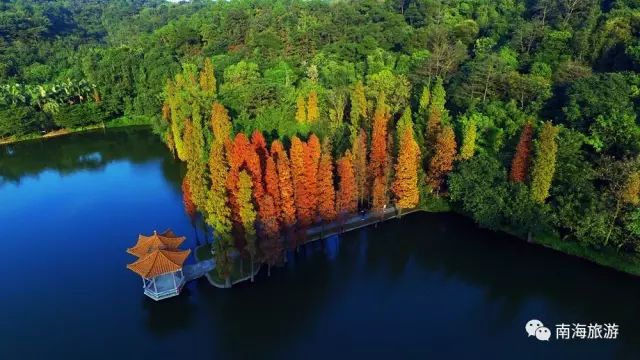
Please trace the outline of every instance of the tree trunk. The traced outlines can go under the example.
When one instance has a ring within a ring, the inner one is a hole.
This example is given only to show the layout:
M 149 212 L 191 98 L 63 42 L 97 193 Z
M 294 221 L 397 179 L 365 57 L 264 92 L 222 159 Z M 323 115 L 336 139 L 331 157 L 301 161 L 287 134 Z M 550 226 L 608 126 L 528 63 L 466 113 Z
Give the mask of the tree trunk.
M 532 233 L 529 229 L 527 237 L 527 242 L 529 243 L 533 243 Z
M 254 266 L 253 255 L 252 255 L 250 260 L 251 262 L 251 276 L 250 281 L 253 282 L 254 282 Z
M 608 244 L 609 239 L 618 216 L 621 205 L 621 201 L 622 200 L 618 199 L 616 205 L 616 210 L 610 226 L 609 229 L 609 230 L 605 239 L 604 245 L 607 246 Z
M 270 274 L 271 267 L 270 263 L 269 265 L 268 263 L 268 277 L 270 277 L 271 273 Z
M 231 287 L 230 278 L 228 275 L 225 279 L 225 285 L 228 289 L 229 288 Z

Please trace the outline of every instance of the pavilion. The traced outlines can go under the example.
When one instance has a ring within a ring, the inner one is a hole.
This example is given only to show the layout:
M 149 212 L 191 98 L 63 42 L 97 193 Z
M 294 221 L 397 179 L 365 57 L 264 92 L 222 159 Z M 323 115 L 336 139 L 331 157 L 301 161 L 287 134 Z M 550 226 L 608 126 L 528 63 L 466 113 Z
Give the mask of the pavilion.
M 190 253 L 190 250 L 181 250 L 177 247 L 185 240 L 185 237 L 177 237 L 170 229 L 160 234 L 154 231 L 154 235 L 148 236 L 140 235 L 137 243 L 134 247 L 127 249 L 127 252 L 138 257 L 137 261 L 127 265 L 127 268 L 133 271 L 142 277 L 144 294 L 155 300 L 159 300 L 178 295 L 185 283 L 185 278 L 182 270 L 184 262 Z

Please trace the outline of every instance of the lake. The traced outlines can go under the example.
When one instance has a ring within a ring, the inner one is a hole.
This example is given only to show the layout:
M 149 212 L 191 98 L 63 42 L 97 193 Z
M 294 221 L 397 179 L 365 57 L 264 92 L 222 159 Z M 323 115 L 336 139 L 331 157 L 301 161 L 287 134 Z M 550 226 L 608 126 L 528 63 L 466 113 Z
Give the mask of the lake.
M 0 260 L 2 278 L 0 330 L 0 359 L 55 358 L 161 358 L 174 357 L 198 359 L 225 358 L 506 358 L 517 359 L 568 358 L 640 358 L 640 279 L 501 234 L 478 228 L 472 221 L 459 215 L 417 213 L 373 227 L 316 242 L 288 255 L 287 266 L 273 269 L 269 278 L 264 268 L 253 283 L 246 282 L 225 290 L 211 287 L 205 279 L 190 282 L 180 296 L 157 303 L 143 295 L 141 279 L 124 266 L 135 259 L 124 250 L 136 242 L 138 234 L 171 228 L 178 234 L 188 236 L 184 247 L 192 247 L 212 239 L 201 230 L 193 227 L 183 208 L 180 186 L 185 169 L 147 129 L 128 128 L 84 133 L 0 147 L 0 227 L 3 245 Z M 562 323 L 618 323 L 619 338 L 555 340 L 555 325 Z M 525 325 L 529 319 L 540 319 L 554 334 L 547 343 L 526 335 Z

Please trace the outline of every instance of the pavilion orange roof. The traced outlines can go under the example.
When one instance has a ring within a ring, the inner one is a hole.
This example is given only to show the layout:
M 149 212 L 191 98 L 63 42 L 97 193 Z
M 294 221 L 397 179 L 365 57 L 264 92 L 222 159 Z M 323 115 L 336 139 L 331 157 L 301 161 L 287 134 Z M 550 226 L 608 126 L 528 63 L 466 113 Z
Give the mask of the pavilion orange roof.
M 171 230 L 169 229 L 164 232 L 159 234 L 155 231 L 151 236 L 139 235 L 138 241 L 135 246 L 127 249 L 128 253 L 140 258 L 156 250 L 160 249 L 175 250 L 185 241 L 185 237 L 179 237 Z
M 149 279 L 161 275 L 179 270 L 182 268 L 184 262 L 190 253 L 190 250 L 165 250 L 157 249 L 142 257 L 133 263 L 127 265 L 127 268 L 133 271 L 143 277 Z

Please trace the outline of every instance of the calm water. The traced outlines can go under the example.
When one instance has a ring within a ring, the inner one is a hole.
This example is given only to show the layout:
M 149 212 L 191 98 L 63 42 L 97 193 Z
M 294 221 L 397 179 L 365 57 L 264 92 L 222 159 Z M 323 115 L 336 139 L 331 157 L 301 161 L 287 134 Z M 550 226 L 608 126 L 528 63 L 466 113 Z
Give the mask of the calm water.
M 134 259 L 123 250 L 134 243 L 138 233 L 170 228 L 189 237 L 186 246 L 193 247 L 207 239 L 193 228 L 182 208 L 180 186 L 183 170 L 151 132 L 132 129 L 84 134 L 0 147 L 0 227 L 3 246 L 0 256 L 2 287 L 0 294 L 0 359 L 51 358 L 163 358 L 194 355 L 193 359 L 230 358 L 343 358 L 347 357 L 442 358 L 511 358 L 515 359 L 568 358 L 640 358 L 640 280 L 498 234 L 479 229 L 469 220 L 453 214 L 415 214 L 383 225 L 314 244 L 292 255 L 286 268 L 275 269 L 269 278 L 264 270 L 253 284 L 245 283 L 226 291 L 213 288 L 203 279 L 190 283 L 180 297 L 156 303 L 142 295 L 141 280 L 124 266 Z M 525 335 L 524 323 L 535 317 L 553 330 L 556 323 L 616 322 L 621 327 L 619 340 L 584 340 L 540 342 Z

